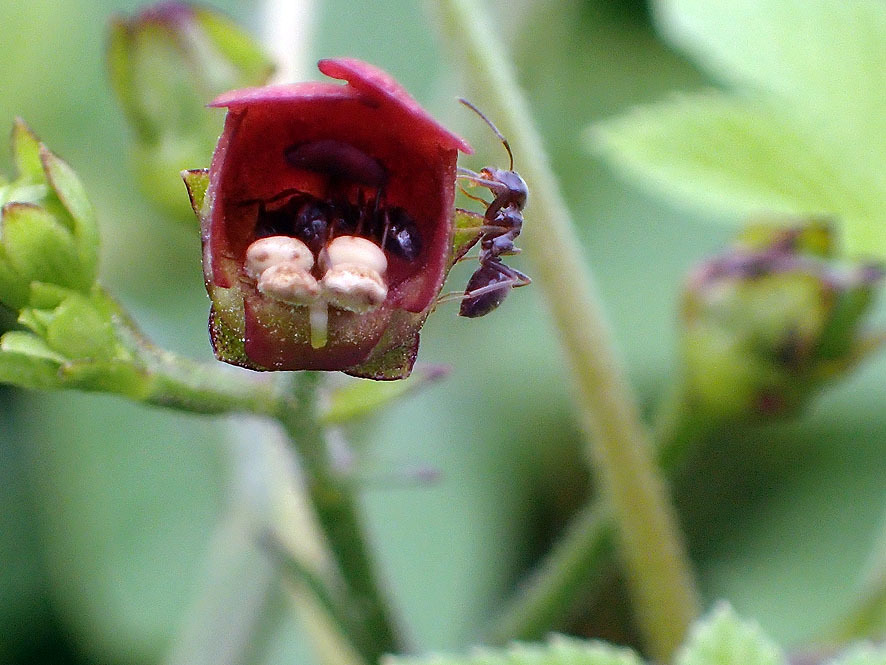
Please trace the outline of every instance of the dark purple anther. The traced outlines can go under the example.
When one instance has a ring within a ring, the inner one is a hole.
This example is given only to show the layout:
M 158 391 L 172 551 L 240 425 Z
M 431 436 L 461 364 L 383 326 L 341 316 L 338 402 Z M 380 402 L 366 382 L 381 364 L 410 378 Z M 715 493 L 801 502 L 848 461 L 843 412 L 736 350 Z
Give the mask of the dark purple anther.
M 293 167 L 325 175 L 337 182 L 348 184 L 358 184 L 380 189 L 387 183 L 387 172 L 379 161 L 350 144 L 332 139 L 324 139 L 294 145 L 285 151 L 285 160 Z

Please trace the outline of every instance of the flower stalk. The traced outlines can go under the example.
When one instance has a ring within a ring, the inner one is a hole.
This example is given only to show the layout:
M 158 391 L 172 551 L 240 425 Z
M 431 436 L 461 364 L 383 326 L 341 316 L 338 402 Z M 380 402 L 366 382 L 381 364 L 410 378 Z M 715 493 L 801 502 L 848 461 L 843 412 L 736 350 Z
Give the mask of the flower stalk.
M 404 647 L 397 634 L 393 617 L 385 593 L 377 575 L 368 544 L 365 540 L 356 497 L 345 477 L 333 468 L 327 449 L 326 433 L 317 406 L 317 393 L 321 379 L 317 372 L 302 372 L 294 383 L 292 408 L 284 408 L 277 416 L 287 432 L 303 466 L 308 494 L 319 524 L 327 540 L 333 558 L 344 580 L 351 605 L 359 624 L 350 636 L 369 663 L 375 663 L 382 654 L 402 652 Z
M 445 0 L 435 5 L 447 41 L 467 62 L 464 70 L 484 107 L 508 139 L 519 160 L 521 173 L 529 184 L 532 198 L 523 235 L 524 247 L 533 264 L 533 276 L 551 312 L 562 342 L 576 391 L 576 404 L 588 441 L 588 451 L 619 529 L 622 553 L 638 619 L 652 657 L 666 662 L 680 643 L 699 606 L 695 582 L 665 486 L 653 463 L 648 438 L 612 343 L 612 335 L 594 286 L 579 252 L 570 217 L 515 76 L 504 55 L 505 50 L 475 1 Z

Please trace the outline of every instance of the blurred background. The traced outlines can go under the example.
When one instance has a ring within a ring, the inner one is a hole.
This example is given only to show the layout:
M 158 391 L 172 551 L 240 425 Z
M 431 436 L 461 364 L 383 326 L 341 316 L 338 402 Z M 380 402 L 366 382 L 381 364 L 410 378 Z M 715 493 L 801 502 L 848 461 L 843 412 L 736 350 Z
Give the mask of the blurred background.
M 162 661 L 198 593 L 230 479 L 226 441 L 234 430 L 230 419 L 191 417 L 135 406 L 117 398 L 70 393 L 34 394 L 3 387 L 0 398 L 0 664 L 143 665 Z M 534 289 L 519 289 L 496 314 L 477 320 L 458 319 L 454 305 L 440 308 L 423 330 L 420 362 L 451 365 L 449 378 L 346 432 L 366 460 L 365 510 L 382 566 L 406 623 L 423 649 L 460 649 L 470 641 L 590 489 L 555 332 Z M 791 423 L 718 436 L 677 484 L 678 501 L 707 602 L 725 597 L 786 645 L 801 644 L 847 612 L 883 525 L 886 467 L 885 358 L 879 358 L 818 399 L 804 417 Z M 652 413 L 674 370 L 676 304 L 682 277 L 694 261 L 726 244 L 734 231 L 668 206 L 621 181 L 586 153 L 578 136 L 589 123 L 674 91 L 710 85 L 692 65 L 657 40 L 643 0 L 572 0 L 514 3 L 488 2 L 509 45 L 579 227 L 582 249 L 595 275 L 643 406 Z M 210 357 L 197 232 L 156 212 L 134 187 L 127 156 L 127 129 L 106 82 L 103 58 L 108 18 L 115 12 L 132 13 L 141 3 L 121 0 L 35 0 L 0 6 L 0 134 L 20 115 L 50 147 L 77 168 L 98 209 L 103 236 L 102 278 L 158 344 L 207 361 Z M 447 66 L 434 29 L 415 0 L 318 1 L 313 57 L 358 56 L 389 71 L 438 118 L 473 142 L 479 153 L 468 165 L 503 164 L 504 156 L 483 125 L 453 101 L 463 90 Z M 283 602 L 257 663 L 311 663 L 296 620 Z M 256 2 L 208 1 L 258 34 L 260 17 Z M 440 471 L 439 482 L 419 486 L 390 479 L 391 472 L 426 464 Z M 602 616 L 572 628 L 626 639 L 631 628 L 607 626 Z M 464 284 L 471 266 L 453 272 L 454 284 Z M 532 256 L 515 263 L 531 274 Z M 4 148 L 0 162 L 8 174 L 11 160 Z M 525 223 L 533 224 L 531 201 Z

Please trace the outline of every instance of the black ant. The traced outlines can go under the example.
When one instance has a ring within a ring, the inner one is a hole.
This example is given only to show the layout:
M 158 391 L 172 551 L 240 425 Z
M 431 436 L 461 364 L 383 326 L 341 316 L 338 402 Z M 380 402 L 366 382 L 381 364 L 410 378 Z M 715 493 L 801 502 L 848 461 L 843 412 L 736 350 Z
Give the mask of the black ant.
M 479 173 L 463 168 L 458 168 L 458 176 L 464 178 L 477 185 L 488 188 L 495 198 L 491 203 L 462 190 L 468 197 L 481 202 L 486 206 L 480 240 L 479 267 L 472 275 L 461 298 L 459 315 L 471 318 L 484 316 L 499 306 L 507 296 L 511 289 L 530 284 L 531 280 L 528 276 L 504 263 L 499 257 L 518 254 L 521 250 L 513 245 L 522 230 L 523 218 L 522 212 L 527 202 L 528 188 L 522 177 L 513 170 L 514 162 L 512 151 L 507 140 L 496 127 L 476 106 L 464 99 L 458 99 L 461 103 L 479 115 L 493 131 L 508 153 L 510 162 L 508 170 L 485 166 Z

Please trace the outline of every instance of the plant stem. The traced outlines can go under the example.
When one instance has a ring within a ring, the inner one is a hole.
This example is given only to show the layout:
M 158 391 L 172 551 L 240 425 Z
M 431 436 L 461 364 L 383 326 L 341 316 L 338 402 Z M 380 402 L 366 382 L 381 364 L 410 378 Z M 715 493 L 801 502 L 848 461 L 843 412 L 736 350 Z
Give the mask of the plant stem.
M 149 379 L 147 393 L 141 399 L 147 403 L 200 414 L 220 414 L 234 412 L 245 412 L 261 415 L 272 415 L 275 409 L 279 408 L 281 397 L 273 376 L 251 374 L 216 363 L 202 363 L 152 348 L 141 357 L 146 362 Z
M 616 542 L 614 524 L 602 501 L 596 498 L 590 500 L 572 519 L 550 551 L 519 586 L 517 591 L 501 610 L 487 636 L 488 641 L 501 644 L 514 640 L 535 640 L 562 626 L 577 603 L 590 597 L 611 571 Z M 654 441 L 656 461 L 662 473 L 671 478 L 679 471 L 688 453 L 715 429 L 714 421 L 688 408 L 680 389 L 675 389 L 664 401 L 657 414 Z
M 367 543 L 363 539 L 364 532 L 352 486 L 333 468 L 327 450 L 326 437 L 317 408 L 316 394 L 320 378 L 316 372 L 302 372 L 296 381 L 292 408 L 281 409 L 277 416 L 292 440 L 304 469 L 304 481 L 319 524 L 326 537 L 334 559 L 345 582 L 354 613 L 359 617 L 362 628 L 351 635 L 366 660 L 374 664 L 382 654 L 402 651 L 389 606 L 382 587 L 378 581 Z
M 505 47 L 489 28 L 490 24 L 477 0 L 440 0 L 436 5 L 448 44 L 468 61 L 463 71 L 482 98 L 482 106 L 508 138 L 532 193 L 530 216 L 524 231 L 524 247 L 533 264 L 537 287 L 541 289 L 559 332 L 576 390 L 576 404 L 603 493 L 618 526 L 622 553 L 640 627 L 644 633 L 651 656 L 663 662 L 672 655 L 699 609 L 696 586 L 664 484 L 652 462 L 649 444 L 623 370 L 613 350 L 611 330 L 602 313 L 596 290 L 578 250 L 579 244 L 566 207 L 537 132 L 531 122 L 528 107 L 505 55 Z

